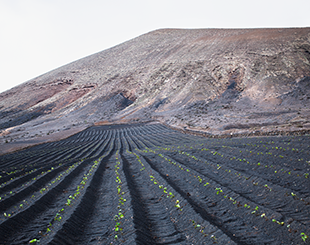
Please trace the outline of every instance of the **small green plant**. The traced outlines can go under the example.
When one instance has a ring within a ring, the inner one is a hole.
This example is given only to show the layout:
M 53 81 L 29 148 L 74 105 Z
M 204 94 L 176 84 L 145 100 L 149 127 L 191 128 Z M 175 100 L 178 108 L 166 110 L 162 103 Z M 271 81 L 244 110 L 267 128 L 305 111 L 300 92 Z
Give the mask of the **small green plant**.
M 307 239 L 309 238 L 308 235 L 307 235 L 303 232 L 300 234 L 303 241 L 306 242 Z
M 250 208 L 250 205 L 246 204 L 244 204 L 245 209 L 246 208 Z
M 217 243 L 217 237 L 216 239 L 215 235 L 211 235 L 211 239 L 215 242 L 213 243 Z
M 33 239 L 29 241 L 29 244 L 33 243 L 37 243 L 41 241 L 37 239 Z
M 272 219 L 272 222 L 276 223 L 283 226 L 284 224 L 284 222 L 277 221 L 276 219 Z M 289 226 L 288 225 L 288 227 L 289 227 Z
M 178 210 L 182 211 L 180 204 L 180 202 L 181 201 L 177 200 L 176 199 L 175 206 Z
M 201 184 L 202 180 L 200 176 L 197 176 L 197 178 Z
M 215 188 L 216 192 L 217 190 L 216 194 L 219 195 L 219 193 L 223 192 L 221 188 Z
M 70 197 L 69 199 L 68 197 L 66 204 L 65 205 L 69 206 L 71 203 Z M 71 195 L 71 197 L 72 197 L 72 196 Z
M 61 221 L 62 218 L 60 214 L 58 212 L 54 218 L 55 221 Z
M 259 207 L 257 205 L 255 208 L 251 213 L 254 214 L 258 211 Z
M 272 191 L 272 188 L 271 188 L 266 184 L 263 186 L 267 189 L 269 189 L 269 191 Z

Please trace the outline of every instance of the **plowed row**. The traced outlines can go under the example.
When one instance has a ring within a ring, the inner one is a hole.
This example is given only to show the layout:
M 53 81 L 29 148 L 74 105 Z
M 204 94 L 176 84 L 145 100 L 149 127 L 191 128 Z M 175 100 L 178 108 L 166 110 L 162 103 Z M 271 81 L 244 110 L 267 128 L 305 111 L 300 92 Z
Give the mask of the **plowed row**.
M 31 243 L 48 244 L 304 244 L 309 243 L 310 227 L 310 136 L 262 137 L 222 139 L 210 139 L 181 134 L 158 124 L 92 127 L 65 140 L 36 146 L 26 150 L 0 157 L 0 238 L 1 244 L 27 244 Z

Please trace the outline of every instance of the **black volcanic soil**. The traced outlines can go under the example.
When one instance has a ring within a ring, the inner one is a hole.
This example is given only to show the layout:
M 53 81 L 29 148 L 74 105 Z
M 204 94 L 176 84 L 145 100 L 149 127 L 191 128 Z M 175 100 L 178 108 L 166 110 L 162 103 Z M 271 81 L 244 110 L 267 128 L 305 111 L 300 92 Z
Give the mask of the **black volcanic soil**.
M 108 125 L 91 127 L 64 140 L 43 144 L 10 154 L 0 156 L 1 177 L 0 182 L 0 244 L 26 244 L 40 240 L 39 244 L 309 244 L 309 239 L 304 242 L 302 233 L 310 235 L 310 175 L 309 135 L 299 136 L 252 137 L 217 139 L 205 138 L 180 133 L 162 125 L 152 124 L 120 125 Z

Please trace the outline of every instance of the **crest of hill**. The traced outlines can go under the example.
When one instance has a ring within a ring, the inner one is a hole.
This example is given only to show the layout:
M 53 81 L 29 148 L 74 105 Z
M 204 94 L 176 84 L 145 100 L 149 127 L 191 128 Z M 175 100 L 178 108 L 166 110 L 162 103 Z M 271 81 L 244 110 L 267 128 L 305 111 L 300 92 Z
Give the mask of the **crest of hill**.
M 284 131 L 306 130 L 309 125 L 309 109 L 310 45 L 310 28 L 286 28 L 284 29 L 162 29 L 150 32 L 111 48 L 71 63 L 40 76 L 0 94 L 0 127 L 2 144 L 12 145 L 21 142 L 35 142 L 49 139 L 59 131 L 59 136 L 53 138 L 65 137 L 66 132 L 77 131 L 94 124 L 158 121 L 177 128 L 202 131 L 209 134 L 236 134 L 256 131 L 265 132 L 277 130 Z

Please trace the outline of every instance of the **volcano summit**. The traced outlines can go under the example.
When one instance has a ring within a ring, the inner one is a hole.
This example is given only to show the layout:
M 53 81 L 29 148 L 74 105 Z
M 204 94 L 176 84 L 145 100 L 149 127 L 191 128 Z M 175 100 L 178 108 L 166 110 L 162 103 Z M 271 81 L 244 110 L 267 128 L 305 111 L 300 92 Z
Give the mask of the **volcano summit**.
M 35 78 L 0 94 L 0 137 L 2 153 L 27 146 L 66 137 L 93 125 L 157 121 L 182 130 L 203 132 L 210 135 L 280 132 L 308 130 L 310 126 L 309 116 L 310 82 L 310 28 L 287 28 L 280 29 L 162 29 L 150 32 L 114 47 L 92 55 L 74 62 Z

